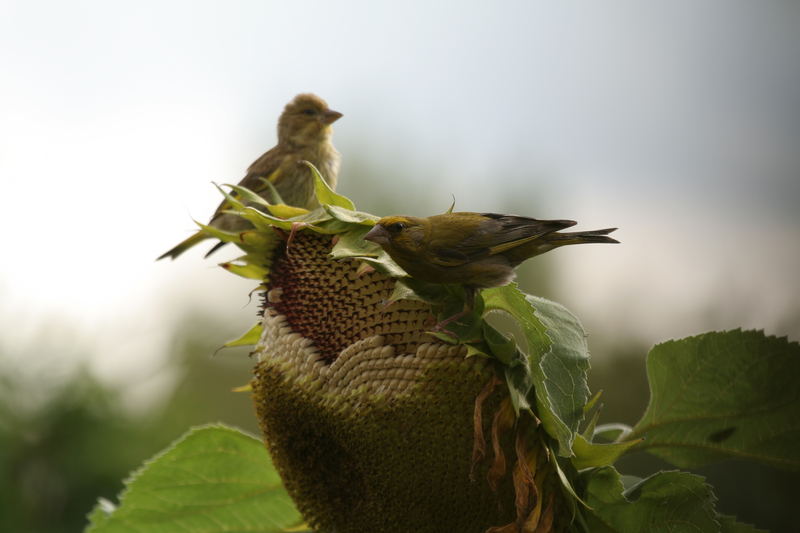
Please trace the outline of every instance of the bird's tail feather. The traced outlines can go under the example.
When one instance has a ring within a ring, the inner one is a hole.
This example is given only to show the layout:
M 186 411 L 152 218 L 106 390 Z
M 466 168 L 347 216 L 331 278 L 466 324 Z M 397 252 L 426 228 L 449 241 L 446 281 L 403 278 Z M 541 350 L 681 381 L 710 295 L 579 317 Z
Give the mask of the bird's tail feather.
M 566 232 L 552 233 L 547 235 L 547 241 L 558 246 L 571 244 L 592 243 L 619 243 L 619 241 L 607 235 L 618 229 L 616 228 L 607 228 L 598 230 L 574 232 Z

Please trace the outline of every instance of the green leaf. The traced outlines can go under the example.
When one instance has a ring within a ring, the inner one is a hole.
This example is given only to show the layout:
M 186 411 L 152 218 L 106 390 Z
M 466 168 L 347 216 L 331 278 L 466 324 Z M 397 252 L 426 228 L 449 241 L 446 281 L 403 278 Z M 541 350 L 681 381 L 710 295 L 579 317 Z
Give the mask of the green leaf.
M 452 213 L 455 207 L 456 203 L 455 195 L 454 197 L 453 195 L 453 200 L 446 213 Z
M 270 196 L 276 204 L 281 204 L 285 205 L 285 202 L 277 189 L 268 177 L 260 177 L 259 179 L 264 186 L 269 190 Z
M 573 453 L 572 462 L 574 467 L 579 470 L 592 467 L 607 466 L 612 464 L 630 448 L 636 445 L 640 441 L 631 441 L 627 442 L 606 444 L 589 442 L 584 436 L 579 434 L 576 437 L 573 443 Z
M 285 219 L 299 217 L 308 214 L 309 210 L 304 208 L 291 206 L 282 203 L 280 204 L 270 204 L 267 206 L 267 210 L 270 214 L 279 218 Z
M 263 331 L 263 326 L 262 322 L 258 322 L 239 338 L 230 341 L 224 344 L 224 347 L 251 346 L 257 344 Z
M 348 231 L 354 226 L 351 224 L 342 222 L 331 217 L 326 212 L 327 219 L 318 221 L 313 227 L 313 231 L 323 234 L 340 234 Z
M 586 426 L 581 434 L 587 440 L 591 442 L 593 439 L 597 422 L 600 414 L 600 410 L 598 409 L 593 413 Z
M 314 230 L 325 233 L 334 233 L 331 231 L 322 231 L 316 226 L 328 224 L 334 224 L 343 229 L 350 229 L 350 225 L 342 223 L 331 216 L 323 206 L 291 218 L 292 222 L 302 222 L 310 226 L 314 226 Z
M 292 226 L 295 222 L 289 219 L 284 219 L 276 217 L 252 207 L 244 207 L 246 208 L 235 210 L 227 210 L 224 212 L 229 212 L 237 215 L 249 221 L 257 228 L 262 231 L 270 231 L 273 226 L 285 230 L 290 230 Z
M 586 403 L 583 408 L 585 415 L 597 406 L 603 404 L 598 404 L 601 396 L 602 396 L 603 390 L 601 389 L 594 394 Z
M 237 198 L 232 194 L 224 190 L 221 186 L 214 182 L 212 183 L 231 205 L 236 209 L 244 209 L 244 203 Z
M 446 304 L 451 303 L 456 307 L 456 311 L 460 311 L 463 307 L 463 301 L 464 291 L 461 285 L 431 283 L 408 277 L 406 277 L 397 281 L 402 284 L 414 293 L 415 297 L 407 298 L 417 300 L 429 303 L 433 305 L 446 306 Z M 457 300 L 461 298 L 459 301 L 453 303 L 453 300 Z
M 379 217 L 368 213 L 363 212 L 336 206 L 337 205 L 323 205 L 324 209 L 334 218 L 340 221 L 348 223 L 368 226 L 369 230 L 379 219 Z
M 256 193 L 246 188 L 239 185 L 229 184 L 223 184 L 226 186 L 230 187 L 233 191 L 237 193 L 240 198 L 245 202 L 260 205 L 266 207 L 272 205 L 259 195 Z
M 479 357 L 489 359 L 493 357 L 485 350 L 481 349 L 481 347 L 477 345 L 473 344 L 466 344 L 466 353 L 465 358 L 475 357 Z
M 504 375 L 508 389 L 509 394 L 515 413 L 519 416 L 520 411 L 528 410 L 532 410 L 531 402 L 533 398 L 529 400 L 530 392 L 533 386 L 529 367 L 526 363 L 519 360 L 514 360 L 511 364 L 504 366 Z M 543 421 L 543 425 L 547 426 L 544 420 L 552 418 L 552 414 L 548 411 L 543 411 L 539 408 L 540 414 L 539 418 Z
M 172 533 L 178 531 L 202 531 L 206 533 L 243 532 L 276 533 L 301 522 L 301 518 L 285 491 L 262 442 L 231 428 L 220 426 L 209 426 L 192 430 L 160 455 L 148 462 L 128 480 L 118 508 L 105 511 L 98 506 L 90 515 L 91 521 L 85 532 L 90 533 L 110 533 L 140 531 L 151 533 Z
M 331 257 L 335 259 L 368 257 L 377 258 L 381 256 L 383 251 L 377 244 L 364 240 L 363 236 L 369 231 L 369 227 L 357 227 L 339 235 L 338 239 L 331 252 Z
M 240 233 L 236 232 L 227 232 L 216 228 L 212 226 L 203 224 L 196 221 L 195 222 L 203 231 L 211 236 L 220 240 L 224 242 L 229 242 L 238 243 L 240 240 Z
M 574 511 L 577 509 L 577 503 L 580 503 L 584 507 L 588 508 L 587 504 L 577 493 L 573 484 L 574 475 L 567 476 L 567 473 L 560 463 L 560 459 L 554 456 L 552 463 L 563 488 L 571 497 L 564 500 L 570 506 L 572 515 L 575 515 Z
M 719 519 L 721 526 L 720 533 L 769 533 L 765 530 L 759 529 L 752 525 L 739 522 L 737 522 L 736 518 L 728 515 L 720 515 Z
M 411 278 L 398 278 L 395 283 L 393 291 L 388 300 L 388 302 L 393 302 L 401 300 L 405 300 L 420 301 L 430 303 L 428 299 L 418 293 L 413 286 L 408 283 L 412 281 Z
M 305 160 L 300 162 L 308 166 L 314 176 L 315 182 L 315 192 L 318 202 L 322 205 L 329 205 L 342 207 L 355 212 L 355 205 L 350 199 L 333 191 L 321 175 L 318 169 L 311 163 Z
M 636 449 L 644 449 L 680 467 L 691 468 L 729 457 L 747 458 L 789 469 L 800 469 L 800 389 L 796 383 L 800 372 L 800 345 L 785 338 L 766 336 L 762 332 L 735 330 L 721 333 L 715 332 L 656 345 L 648 356 L 647 367 L 651 396 L 646 412 L 627 439 L 645 436 L 645 441 Z
M 489 347 L 492 354 L 501 362 L 506 365 L 511 365 L 514 360 L 521 358 L 515 341 L 501 333 L 483 321 L 482 326 L 483 339 Z
M 579 477 L 585 488 L 584 499 L 590 508 L 582 510 L 590 532 L 649 533 L 690 533 L 720 532 L 720 524 L 714 506 L 716 498 L 702 477 L 682 472 L 660 472 L 641 481 L 625 490 L 619 473 L 610 466 L 586 471 Z
M 221 263 L 218 265 L 232 273 L 248 279 L 253 279 L 263 281 L 267 276 L 269 272 L 269 268 L 265 267 L 262 263 L 263 259 L 263 254 L 253 255 L 248 254 L 235 260 Z
M 527 346 L 521 348 L 525 352 L 527 380 L 515 375 L 512 381 L 523 388 L 530 382 L 534 391 L 538 415 L 545 429 L 558 443 L 558 454 L 566 457 L 572 455 L 572 442 L 584 415 L 583 408 L 590 396 L 586 376 L 589 365 L 585 333 L 578 320 L 561 305 L 542 298 L 523 295 L 514 284 L 506 286 L 484 290 L 481 294 L 487 311 L 498 310 L 510 314 L 521 326 Z
M 96 505 L 87 517 L 90 524 L 94 525 L 95 527 L 101 525 L 107 521 L 112 513 L 116 510 L 117 507 L 107 499 L 100 497 Z
M 361 261 L 369 264 L 378 271 L 392 277 L 401 278 L 407 274 L 386 255 L 382 255 L 376 258 L 372 257 L 358 257 Z
M 227 232 L 195 221 L 196 224 L 208 235 L 219 240 L 232 243 L 249 254 L 260 253 L 262 256 L 272 250 L 276 242 L 276 235 L 272 232 L 260 231 L 256 229 L 247 230 L 239 232 Z
M 360 226 L 353 226 L 347 223 L 347 231 L 338 234 L 337 241 L 331 252 L 331 257 L 335 259 L 345 259 L 352 258 L 361 260 L 368 263 L 377 270 L 391 277 L 403 277 L 407 274 L 394 262 L 384 250 L 374 243 L 364 240 L 363 237 L 370 227 Z
M 587 379 L 589 364 L 589 354 L 585 331 L 577 318 L 560 304 L 538 297 L 528 295 L 525 300 L 533 307 L 535 315 L 546 328 L 546 332 L 552 343 L 549 351 L 544 354 L 541 363 L 545 376 L 545 384 L 548 393 L 553 400 L 558 417 L 569 427 L 571 432 L 576 432 L 584 414 L 583 408 L 590 396 Z
M 591 412 L 591 416 L 582 433 L 582 434 L 588 441 L 592 441 L 596 426 L 599 419 L 600 413 L 603 404 L 598 403 L 603 391 L 602 389 L 601 389 L 591 397 L 587 403 L 583 406 L 584 417 L 588 416 Z

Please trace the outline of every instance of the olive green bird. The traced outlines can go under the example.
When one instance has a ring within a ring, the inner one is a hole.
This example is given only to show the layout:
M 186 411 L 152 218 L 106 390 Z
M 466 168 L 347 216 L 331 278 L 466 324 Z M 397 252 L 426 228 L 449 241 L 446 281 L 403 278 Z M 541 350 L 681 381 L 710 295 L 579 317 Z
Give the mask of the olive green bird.
M 591 243 L 619 243 L 608 235 L 617 228 L 578 232 L 558 232 L 577 223 L 571 220 L 541 220 L 520 216 L 489 213 L 455 212 L 423 218 L 407 216 L 391 216 L 380 219 L 364 238 L 381 246 L 396 263 L 414 278 L 428 282 L 462 284 L 467 291 L 464 311 L 438 324 L 436 328 L 441 330 L 444 325 L 467 314 L 473 308 L 475 294 L 478 289 L 501 286 L 510 283 L 515 277 L 514 268 L 527 259 L 565 245 Z
M 258 194 L 270 203 L 282 202 L 287 205 L 309 209 L 313 209 L 319 206 L 315 196 L 314 180 L 310 169 L 300 162 L 306 160 L 316 166 L 330 187 L 335 190 L 340 163 L 340 155 L 332 143 L 332 124 L 344 115 L 340 112 L 331 110 L 323 99 L 313 94 L 299 94 L 286 105 L 279 119 L 277 128 L 278 144 L 251 164 L 239 185 Z M 227 232 L 241 232 L 253 227 L 249 221 L 234 214 L 223 212 L 231 207 L 227 201 L 223 201 L 210 219 L 208 225 Z M 174 259 L 188 249 L 200 242 L 213 237 L 200 230 L 160 256 L 158 260 L 168 257 Z M 208 251 L 206 258 L 226 243 L 220 241 Z M 273 190 L 278 193 L 279 198 L 274 196 Z

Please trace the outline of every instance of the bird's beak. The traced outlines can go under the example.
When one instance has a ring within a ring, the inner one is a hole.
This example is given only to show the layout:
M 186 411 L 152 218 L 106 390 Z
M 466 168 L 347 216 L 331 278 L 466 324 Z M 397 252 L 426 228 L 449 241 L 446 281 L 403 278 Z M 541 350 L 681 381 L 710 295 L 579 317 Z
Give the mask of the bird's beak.
M 373 227 L 364 237 L 365 240 L 373 242 L 380 245 L 388 244 L 389 240 L 389 234 L 387 230 L 382 226 L 378 224 Z
M 343 114 L 337 111 L 331 110 L 327 110 L 320 114 L 320 121 L 324 124 L 329 125 L 331 124 L 343 116 Z

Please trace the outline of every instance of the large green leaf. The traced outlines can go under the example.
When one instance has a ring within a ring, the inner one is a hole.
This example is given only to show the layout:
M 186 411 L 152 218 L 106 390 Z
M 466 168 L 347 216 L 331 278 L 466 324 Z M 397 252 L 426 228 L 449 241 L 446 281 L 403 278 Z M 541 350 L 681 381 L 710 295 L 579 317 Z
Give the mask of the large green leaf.
M 784 468 L 797 469 L 800 465 L 800 389 L 797 383 L 800 372 L 800 345 L 785 338 L 766 336 L 762 332 L 736 330 L 722 333 L 714 332 L 658 345 L 651 350 L 647 362 L 651 393 L 650 403 L 644 415 L 627 439 L 633 439 L 644 436 L 646 440 L 636 449 L 644 449 L 680 467 L 695 467 L 728 457 L 749 458 Z
M 568 456 L 572 455 L 572 443 L 584 414 L 583 408 L 590 396 L 586 376 L 589 366 L 585 332 L 576 317 L 559 304 L 542 298 L 522 294 L 514 284 L 506 286 L 484 290 L 482 295 L 487 311 L 497 310 L 509 313 L 519 324 L 527 346 L 523 347 L 527 359 L 525 371 L 534 391 L 538 415 L 548 433 L 558 441 L 558 455 Z M 509 381 L 510 386 L 526 386 L 526 380 L 517 375 L 514 379 Z M 516 374 L 520 369 L 511 368 Z
M 584 472 L 580 481 L 584 488 L 584 499 L 589 506 L 583 513 L 587 529 L 593 533 L 637 533 L 641 532 L 656 533 L 686 533 L 751 532 L 758 531 L 748 526 L 736 523 L 734 519 L 717 514 L 714 508 L 716 498 L 702 477 L 684 472 L 660 472 L 641 481 L 626 489 L 618 472 L 613 467 L 604 467 Z
M 192 430 L 164 452 L 147 463 L 127 481 L 119 507 L 114 509 L 108 502 L 101 502 L 91 514 L 87 533 L 108 533 L 142 531 L 150 533 L 172 533 L 177 531 L 215 533 L 253 532 L 274 533 L 301 522 L 301 518 L 284 490 L 262 442 L 233 429 L 221 426 L 210 426 Z

